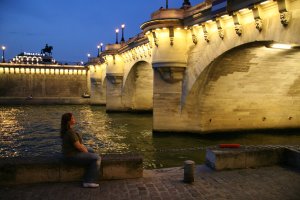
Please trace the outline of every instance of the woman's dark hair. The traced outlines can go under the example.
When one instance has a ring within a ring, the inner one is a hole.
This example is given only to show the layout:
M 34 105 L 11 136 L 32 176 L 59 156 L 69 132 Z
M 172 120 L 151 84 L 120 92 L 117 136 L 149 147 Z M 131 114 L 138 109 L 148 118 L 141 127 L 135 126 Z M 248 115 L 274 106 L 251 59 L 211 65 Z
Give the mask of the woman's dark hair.
M 72 113 L 66 113 L 62 115 L 61 122 L 61 124 L 60 135 L 62 139 L 64 135 L 70 128 L 70 124 L 69 123 L 73 115 Z

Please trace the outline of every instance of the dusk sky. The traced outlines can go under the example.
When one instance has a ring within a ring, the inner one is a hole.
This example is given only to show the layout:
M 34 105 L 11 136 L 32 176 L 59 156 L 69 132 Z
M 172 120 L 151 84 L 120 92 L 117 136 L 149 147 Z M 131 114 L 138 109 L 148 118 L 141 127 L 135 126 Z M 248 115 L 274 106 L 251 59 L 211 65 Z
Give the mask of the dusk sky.
M 120 27 L 122 23 L 126 24 L 125 33 L 125 41 L 141 32 L 140 25 L 144 22 L 150 20 L 151 13 L 157 10 L 162 6 L 165 6 L 165 0 L 110 0 L 108 1 L 102 0 L 5 0 L 0 0 L 0 45 L 6 46 L 5 55 L 6 59 L 10 59 L 22 52 L 26 52 L 39 53 L 46 43 L 54 47 L 53 51 L 53 56 L 56 60 L 73 62 L 86 61 L 87 57 L 87 53 L 91 53 L 95 57 L 97 53 L 97 45 L 101 43 L 107 44 L 115 42 L 115 29 Z M 169 8 L 177 8 L 181 7 L 183 0 L 169 0 Z M 195 5 L 202 2 L 202 0 L 190 0 L 191 4 Z

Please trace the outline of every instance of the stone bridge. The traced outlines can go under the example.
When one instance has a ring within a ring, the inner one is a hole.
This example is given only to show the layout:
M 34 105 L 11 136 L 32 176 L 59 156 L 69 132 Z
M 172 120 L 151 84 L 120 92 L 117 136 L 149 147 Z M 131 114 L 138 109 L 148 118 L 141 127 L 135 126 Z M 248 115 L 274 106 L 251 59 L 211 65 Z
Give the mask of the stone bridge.
M 153 131 L 194 132 L 204 133 L 218 131 L 283 128 L 300 128 L 300 48 L 300 0 L 285 0 L 269 1 L 251 0 L 239 1 L 235 0 L 225 1 L 216 1 L 206 1 L 193 7 L 185 6 L 180 9 L 161 9 L 153 13 L 150 20 L 140 25 L 143 32 L 125 43 L 108 45 L 96 62 L 91 62 L 89 67 L 91 74 L 93 98 L 106 105 L 107 111 L 146 111 L 153 110 Z

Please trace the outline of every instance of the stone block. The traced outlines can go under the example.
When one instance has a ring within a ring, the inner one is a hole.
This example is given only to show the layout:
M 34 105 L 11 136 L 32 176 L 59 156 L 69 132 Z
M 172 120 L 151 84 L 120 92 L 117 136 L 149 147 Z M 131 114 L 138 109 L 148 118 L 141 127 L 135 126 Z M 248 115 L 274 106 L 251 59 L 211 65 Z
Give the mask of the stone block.
M 265 148 L 263 149 L 252 149 L 248 150 L 245 152 L 246 158 L 245 168 L 256 167 L 266 166 L 275 165 L 280 163 L 282 159 L 282 155 L 283 153 L 282 149 L 275 149 Z
M 44 182 L 52 182 L 59 181 L 59 168 L 58 164 L 59 162 L 57 159 L 40 157 L 30 158 L 22 158 L 18 157 L 16 158 L 5 158 L 0 160 L 0 185 L 2 182 L 7 184 L 22 183 L 35 183 L 44 180 Z
M 61 155 L 54 157 L 42 157 L 20 158 L 0 158 L 0 185 L 26 184 L 29 183 L 54 182 L 58 182 L 81 181 L 84 173 L 84 166 L 65 163 Z M 142 156 L 134 154 L 107 154 L 109 155 L 102 155 L 101 172 L 98 176 L 102 179 L 118 179 L 139 178 L 143 176 L 143 160 Z
M 81 166 L 76 166 L 63 163 L 62 163 L 59 170 L 60 176 L 59 181 L 61 182 L 65 182 L 76 181 L 81 180 L 84 174 L 84 168 Z
M 285 148 L 284 151 L 283 158 L 283 162 L 287 165 L 293 167 L 299 168 L 300 170 L 300 151 L 299 149 Z
M 207 149 L 206 154 L 206 164 L 210 167 L 216 170 L 234 169 L 241 168 L 246 168 L 268 166 L 281 164 L 285 164 L 292 167 L 300 168 L 300 152 L 298 149 L 279 147 L 273 146 L 275 147 L 245 147 L 237 149 L 226 149 L 217 148 Z
M 102 156 L 102 179 L 122 179 L 135 178 L 139 178 L 143 176 L 143 157 L 135 154 L 109 154 L 107 155 Z
M 35 166 L 29 165 L 22 165 L 18 167 L 17 168 L 16 172 L 15 181 L 20 184 L 27 183 L 35 183 L 43 181 L 44 182 L 59 182 L 60 178 L 59 170 L 59 166 L 50 164 L 45 164 L 43 165 L 33 165 Z
M 239 149 L 207 149 L 206 154 L 206 164 L 212 168 L 216 170 L 233 169 L 241 168 L 245 168 L 246 164 L 245 162 L 246 158 L 246 153 L 243 151 Z

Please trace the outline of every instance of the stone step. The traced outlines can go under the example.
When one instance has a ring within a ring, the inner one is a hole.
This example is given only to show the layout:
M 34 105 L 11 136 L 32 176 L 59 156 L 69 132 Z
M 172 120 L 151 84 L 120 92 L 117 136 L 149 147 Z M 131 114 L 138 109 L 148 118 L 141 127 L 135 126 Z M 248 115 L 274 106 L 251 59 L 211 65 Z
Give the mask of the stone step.
M 30 183 L 53 182 L 58 182 L 81 181 L 84 171 L 84 166 L 78 166 L 65 163 L 62 156 L 56 156 L 54 157 L 30 157 L 0 158 L 0 185 L 5 185 L 26 184 Z M 102 180 L 122 179 L 139 178 L 143 176 L 143 160 L 142 156 L 135 154 L 107 154 L 102 156 L 101 168 L 99 176 Z

